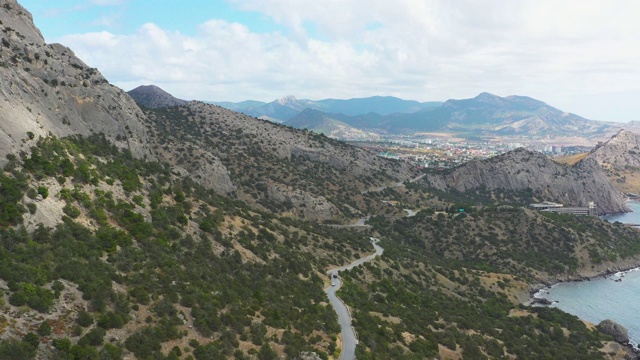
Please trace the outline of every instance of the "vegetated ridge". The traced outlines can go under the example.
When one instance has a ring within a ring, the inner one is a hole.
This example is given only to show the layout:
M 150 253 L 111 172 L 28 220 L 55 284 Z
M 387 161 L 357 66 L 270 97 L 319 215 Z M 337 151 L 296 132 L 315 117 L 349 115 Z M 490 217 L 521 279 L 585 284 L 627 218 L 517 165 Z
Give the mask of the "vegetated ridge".
M 183 105 L 186 105 L 187 101 L 175 98 L 175 97 L 155 85 L 149 85 L 145 86 L 143 85 L 131 90 L 127 92 L 139 105 L 149 108 L 159 108 Z
M 354 140 L 361 139 L 368 139 L 368 140 L 380 138 L 380 135 L 374 132 L 369 132 L 361 130 L 342 121 L 340 119 L 345 117 L 345 115 L 339 114 L 329 114 L 318 110 L 306 109 L 297 115 L 282 124 L 300 129 L 307 129 L 315 132 L 324 134 L 329 137 L 334 138 Z
M 385 184 L 393 184 L 418 176 L 418 171 L 409 164 L 380 158 L 369 152 L 328 138 L 324 135 L 283 126 L 261 120 L 217 106 L 199 102 L 191 102 L 185 106 L 145 111 L 153 130 L 154 148 L 173 164 L 185 169 L 196 180 L 224 194 L 233 194 L 244 201 L 283 215 L 294 216 L 309 220 L 338 222 L 363 216 L 364 209 L 359 199 L 363 191 Z M 216 180 L 209 184 L 211 173 L 219 174 Z

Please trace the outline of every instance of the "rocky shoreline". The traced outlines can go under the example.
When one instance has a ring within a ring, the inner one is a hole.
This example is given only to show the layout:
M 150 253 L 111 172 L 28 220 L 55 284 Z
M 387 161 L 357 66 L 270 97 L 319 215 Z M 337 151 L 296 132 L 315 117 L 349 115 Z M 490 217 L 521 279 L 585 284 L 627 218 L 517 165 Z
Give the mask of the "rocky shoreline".
M 537 295 L 546 290 L 549 290 L 558 284 L 570 282 L 580 282 L 589 281 L 597 279 L 605 279 L 610 276 L 617 274 L 624 274 L 633 271 L 640 271 L 640 259 L 634 259 L 633 265 L 629 265 L 622 267 L 616 266 L 614 265 L 606 268 L 605 271 L 593 274 L 591 272 L 579 274 L 575 276 L 568 276 L 564 278 L 557 277 L 552 280 L 541 280 L 539 284 L 533 285 L 529 292 L 528 301 L 523 302 L 523 305 L 539 304 L 550 305 L 552 302 Z
M 552 306 L 555 302 L 543 297 L 542 294 L 559 284 L 569 282 L 581 282 L 599 279 L 607 279 L 614 275 L 620 275 L 621 279 L 627 273 L 634 271 L 640 271 L 640 259 L 634 259 L 631 262 L 623 261 L 617 264 L 611 264 L 601 272 L 593 274 L 591 271 L 573 276 L 568 276 L 564 278 L 557 277 L 549 280 L 542 280 L 539 284 L 532 286 L 529 292 L 528 300 L 523 303 L 523 305 L 530 306 Z M 614 340 L 622 346 L 626 351 L 627 355 L 624 359 L 640 359 L 640 349 L 638 344 L 634 344 L 629 341 L 628 336 L 626 339 L 614 336 Z M 605 320 L 599 324 L 592 324 L 601 331 L 612 335 L 608 331 L 603 331 L 601 325 L 606 322 L 609 323 L 613 321 Z M 616 328 L 620 326 L 614 322 Z M 585 322 L 591 324 L 590 322 L 583 320 Z M 623 328 L 625 333 L 627 331 Z M 623 281 L 619 279 L 617 281 Z

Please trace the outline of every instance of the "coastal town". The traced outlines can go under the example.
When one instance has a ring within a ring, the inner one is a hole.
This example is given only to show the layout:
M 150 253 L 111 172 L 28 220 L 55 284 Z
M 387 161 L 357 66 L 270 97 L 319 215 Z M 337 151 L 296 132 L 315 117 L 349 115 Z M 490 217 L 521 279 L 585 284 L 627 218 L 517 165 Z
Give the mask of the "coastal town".
M 374 140 L 350 141 L 349 143 L 366 149 L 382 157 L 408 161 L 414 163 L 421 168 L 437 168 L 441 169 L 454 167 L 460 164 L 473 160 L 489 158 L 515 149 L 523 147 L 529 150 L 537 151 L 552 157 L 572 155 L 591 151 L 592 147 L 580 145 L 561 145 L 557 143 L 549 143 L 543 139 L 536 141 L 530 141 L 530 139 L 507 139 L 502 141 L 494 140 L 471 140 L 459 138 L 448 138 L 413 135 L 411 136 L 390 136 Z

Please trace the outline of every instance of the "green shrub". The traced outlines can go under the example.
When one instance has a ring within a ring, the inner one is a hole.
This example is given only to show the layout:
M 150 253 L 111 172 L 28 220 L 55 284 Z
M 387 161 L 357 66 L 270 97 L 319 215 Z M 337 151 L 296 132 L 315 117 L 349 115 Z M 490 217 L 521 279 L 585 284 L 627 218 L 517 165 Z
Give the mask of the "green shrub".
M 73 219 L 74 219 L 80 216 L 81 212 L 80 209 L 70 204 L 68 204 L 63 207 L 63 212 L 68 216 Z
M 47 336 L 51 334 L 52 329 L 50 325 L 49 325 L 47 321 L 43 321 L 39 327 L 37 331 L 37 333 L 41 336 Z
M 92 316 L 88 312 L 84 311 L 80 311 L 77 316 L 76 321 L 80 326 L 84 327 L 88 327 L 93 324 L 94 320 Z
M 43 199 L 45 199 L 47 198 L 49 194 L 48 189 L 46 186 L 38 186 L 37 190 L 38 194 L 40 194 L 41 195 Z

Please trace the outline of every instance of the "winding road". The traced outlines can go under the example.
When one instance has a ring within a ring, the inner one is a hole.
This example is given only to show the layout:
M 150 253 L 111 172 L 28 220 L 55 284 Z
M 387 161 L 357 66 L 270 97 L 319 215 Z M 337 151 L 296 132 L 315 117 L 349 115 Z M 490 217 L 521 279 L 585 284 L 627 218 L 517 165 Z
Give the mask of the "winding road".
M 404 182 L 399 182 L 395 184 L 390 186 L 384 186 L 372 189 L 366 190 L 361 191 L 361 194 L 365 194 L 371 192 L 379 192 L 384 190 L 387 188 L 399 188 L 405 186 Z M 409 183 L 413 183 L 420 180 L 421 179 L 427 175 L 425 173 L 414 178 L 408 180 Z
M 332 285 L 325 289 L 330 302 L 337 314 L 339 323 L 341 327 L 342 349 L 339 360 L 355 360 L 355 351 L 358 340 L 354 329 L 351 324 L 352 320 L 350 312 L 345 303 L 338 297 L 336 293 L 342 285 L 342 280 L 336 275 L 341 271 L 348 270 L 372 260 L 377 256 L 382 256 L 384 249 L 378 245 L 379 239 L 375 238 L 370 238 L 375 251 L 374 253 L 344 266 L 329 270 L 327 273 L 329 275 Z

